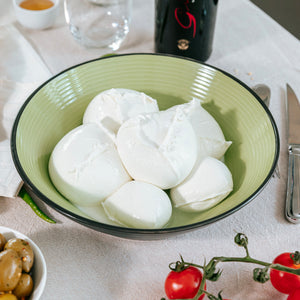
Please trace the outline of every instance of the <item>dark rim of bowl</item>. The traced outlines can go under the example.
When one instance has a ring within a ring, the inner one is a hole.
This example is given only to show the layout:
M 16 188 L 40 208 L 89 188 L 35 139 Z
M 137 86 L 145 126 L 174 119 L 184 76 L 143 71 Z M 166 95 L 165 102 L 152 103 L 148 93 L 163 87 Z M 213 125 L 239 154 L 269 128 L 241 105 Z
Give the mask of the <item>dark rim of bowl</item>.
M 15 166 L 25 185 L 29 187 L 36 196 L 51 207 L 76 222 L 86 226 L 100 231 L 111 232 L 117 232 L 126 235 L 146 235 L 161 234 L 176 233 L 190 230 L 205 226 L 220 220 L 232 214 L 242 208 L 257 196 L 268 182 L 273 174 L 278 161 L 280 145 L 278 130 L 276 124 L 272 115 L 268 108 L 256 93 L 244 83 L 229 73 L 220 69 L 194 59 L 169 54 L 149 53 L 131 53 L 127 54 L 118 54 L 106 55 L 102 57 L 84 62 L 73 66 L 64 70 L 50 78 L 38 87 L 26 100 L 20 109 L 14 123 L 11 136 L 11 146 L 12 156 Z M 262 106 L 266 112 L 269 119 L 272 125 L 275 138 L 275 152 L 272 166 L 267 176 L 258 188 L 247 198 L 241 203 L 235 207 L 217 216 L 198 222 L 186 225 L 156 229 L 144 229 L 123 227 L 99 222 L 78 215 L 60 206 L 40 192 L 27 176 L 19 160 L 16 145 L 16 140 L 18 125 L 23 112 L 27 105 L 37 92 L 54 79 L 62 74 L 80 66 L 86 64 L 101 60 L 118 58 L 124 56 L 149 56 L 147 55 L 156 56 L 172 57 L 175 59 L 192 61 L 192 62 L 206 66 L 224 74 L 225 75 L 235 81 L 251 93 Z

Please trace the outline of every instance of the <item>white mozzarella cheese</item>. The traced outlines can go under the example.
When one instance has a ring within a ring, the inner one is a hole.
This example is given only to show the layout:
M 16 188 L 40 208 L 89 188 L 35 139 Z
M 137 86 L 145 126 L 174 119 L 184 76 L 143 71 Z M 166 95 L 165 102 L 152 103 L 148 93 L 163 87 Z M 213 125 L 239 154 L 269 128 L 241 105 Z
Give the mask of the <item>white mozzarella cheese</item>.
M 231 173 L 225 164 L 219 160 L 211 157 L 206 157 L 202 160 L 197 162 L 197 164 L 189 176 L 179 185 L 171 189 L 170 195 L 175 207 L 177 207 L 185 211 L 200 211 L 205 210 L 215 205 L 224 199 L 233 189 L 233 182 Z
M 143 182 L 135 181 L 130 181 L 122 186 L 114 193 L 105 200 L 102 204 L 106 213 L 111 220 L 119 223 L 124 226 L 129 227 L 145 229 L 154 229 L 163 227 L 170 219 L 172 212 L 172 206 L 168 195 L 162 190 L 154 185 Z
M 171 110 L 141 115 L 130 119 L 123 124 L 120 128 L 117 137 L 117 147 L 121 158 L 129 174 L 135 179 L 153 184 L 163 189 L 167 189 L 177 185 L 185 179 L 192 169 L 197 157 L 197 143 L 194 131 L 190 123 L 185 116 L 180 110 Z
M 58 143 L 55 147 L 51 155 L 49 163 L 49 171 L 50 177 L 57 190 L 69 200 L 77 205 L 86 206 L 93 205 L 102 201 L 116 190 L 123 184 L 131 180 L 122 163 L 116 148 L 113 142 L 105 132 L 97 124 L 85 124 L 74 129 L 65 135 Z
M 96 123 L 109 132 L 111 136 L 115 136 L 121 124 L 123 124 L 128 119 L 140 114 L 159 111 L 157 101 L 144 93 L 133 90 L 117 88 L 104 91 L 97 95 L 89 104 L 85 111 L 83 118 L 83 124 L 90 123 Z
M 220 160 L 231 144 L 231 141 L 226 141 L 222 131 L 219 125 L 215 119 L 203 108 L 199 99 L 194 98 L 193 100 L 187 103 L 171 107 L 170 110 L 181 109 L 186 115 L 188 119 L 191 123 L 195 132 L 197 138 L 198 154 L 198 159 L 202 159 L 203 157 L 208 156 L 214 157 Z

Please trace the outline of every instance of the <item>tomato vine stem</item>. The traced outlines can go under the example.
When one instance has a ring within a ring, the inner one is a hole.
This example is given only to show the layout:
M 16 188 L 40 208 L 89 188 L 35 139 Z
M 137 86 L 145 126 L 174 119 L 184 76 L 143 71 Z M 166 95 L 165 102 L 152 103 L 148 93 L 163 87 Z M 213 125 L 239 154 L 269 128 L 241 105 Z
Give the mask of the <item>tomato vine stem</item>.
M 170 269 L 174 271 L 179 272 L 191 266 L 202 269 L 203 273 L 203 277 L 198 291 L 194 298 L 184 299 L 176 299 L 179 300 L 197 300 L 204 292 L 210 300 L 222 300 L 221 292 L 219 292 L 218 296 L 214 296 L 205 290 L 205 284 L 207 280 L 213 281 L 217 281 L 221 275 L 222 271 L 216 268 L 217 264 L 221 262 L 223 263 L 228 262 L 237 262 L 254 264 L 259 265 L 265 267 L 261 269 L 259 268 L 254 269 L 253 274 L 253 280 L 263 283 L 269 280 L 269 276 L 267 272 L 271 269 L 282 271 L 300 276 L 300 269 L 289 268 L 289 267 L 279 264 L 275 264 L 262 261 L 251 257 L 248 250 L 248 240 L 247 236 L 242 233 L 238 233 L 235 237 L 234 241 L 238 245 L 244 248 L 247 256 L 241 257 L 234 257 L 216 256 L 211 259 L 207 264 L 202 265 L 185 261 L 181 255 L 181 261 L 174 262 L 169 264 Z M 296 265 L 299 261 L 300 253 L 297 251 L 291 255 Z M 171 267 L 175 264 L 174 268 Z

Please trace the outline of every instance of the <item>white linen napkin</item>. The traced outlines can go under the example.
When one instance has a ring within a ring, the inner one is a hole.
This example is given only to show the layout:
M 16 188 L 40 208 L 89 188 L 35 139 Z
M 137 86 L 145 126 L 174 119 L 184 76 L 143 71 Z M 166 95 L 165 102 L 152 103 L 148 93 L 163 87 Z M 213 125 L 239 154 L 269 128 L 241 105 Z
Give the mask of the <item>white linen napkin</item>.
M 0 196 L 11 197 L 16 197 L 22 185 L 22 181 L 18 173 L 15 168 L 11 155 L 9 138 L 11 134 L 12 127 L 16 116 L 20 108 L 27 96 L 33 91 L 37 84 L 14 83 L 12 80 L 0 79 L 0 111 L 1 113 L 0 118 L 1 118 L 0 135 Z
M 20 108 L 26 99 L 34 90 L 38 85 L 49 78 L 52 75 L 45 65 L 26 39 L 22 35 L 12 24 L 0 26 L 0 82 L 0 196 L 11 197 L 16 197 L 22 185 L 22 181 L 14 166 L 10 149 L 10 137 L 13 124 L 16 116 Z
M 1 142 L 0 143 L 0 195 L 6 197 L 16 197 L 23 183 L 18 173 L 14 167 L 14 165 L 11 156 L 10 147 L 10 143 L 8 139 L 5 140 Z

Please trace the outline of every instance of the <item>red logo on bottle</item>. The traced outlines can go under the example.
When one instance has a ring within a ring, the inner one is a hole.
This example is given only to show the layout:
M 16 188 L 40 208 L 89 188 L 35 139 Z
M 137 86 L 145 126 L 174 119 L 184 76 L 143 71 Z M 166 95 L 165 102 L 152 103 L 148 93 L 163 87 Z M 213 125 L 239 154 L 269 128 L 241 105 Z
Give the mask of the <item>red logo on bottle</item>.
M 188 5 L 190 1 L 189 0 L 185 0 L 184 3 L 185 9 L 181 8 L 175 8 L 175 18 L 177 22 L 182 28 L 186 29 L 193 28 L 193 38 L 195 37 L 196 31 L 196 19 L 194 15 L 189 12 L 190 9 L 189 9 Z M 180 20 L 187 15 L 188 19 L 188 24 L 183 24 L 183 21 Z

